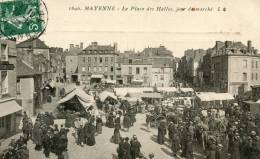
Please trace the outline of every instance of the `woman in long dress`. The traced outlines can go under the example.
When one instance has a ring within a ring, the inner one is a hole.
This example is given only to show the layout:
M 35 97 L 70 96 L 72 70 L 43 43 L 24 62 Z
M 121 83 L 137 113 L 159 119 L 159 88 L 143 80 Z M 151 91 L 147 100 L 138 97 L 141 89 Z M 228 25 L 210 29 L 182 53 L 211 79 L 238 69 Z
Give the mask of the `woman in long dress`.
M 102 127 L 103 123 L 102 119 L 98 116 L 96 120 L 96 129 L 98 134 L 102 134 Z
M 117 126 L 114 130 L 114 133 L 112 138 L 114 143 L 117 144 L 121 143 L 120 142 L 121 137 L 119 128 Z

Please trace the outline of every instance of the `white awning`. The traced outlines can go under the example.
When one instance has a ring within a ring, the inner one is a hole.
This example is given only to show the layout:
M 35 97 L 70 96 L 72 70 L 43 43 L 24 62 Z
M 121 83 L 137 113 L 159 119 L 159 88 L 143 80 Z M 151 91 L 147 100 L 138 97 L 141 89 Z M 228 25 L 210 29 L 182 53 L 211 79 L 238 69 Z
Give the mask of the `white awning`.
M 92 73 L 91 78 L 101 78 L 102 80 L 103 76 L 102 74 L 93 74 Z
M 181 88 L 179 89 L 183 92 L 194 92 L 193 88 Z
M 163 92 L 178 92 L 178 90 L 174 87 L 157 87 L 157 90 Z
M 0 117 L 3 117 L 8 115 L 11 114 L 15 113 L 22 110 L 22 108 L 14 99 L 10 99 L 10 100 L 1 101 L 0 104 Z
M 138 83 L 142 83 L 145 82 L 141 79 L 133 79 L 132 82 Z

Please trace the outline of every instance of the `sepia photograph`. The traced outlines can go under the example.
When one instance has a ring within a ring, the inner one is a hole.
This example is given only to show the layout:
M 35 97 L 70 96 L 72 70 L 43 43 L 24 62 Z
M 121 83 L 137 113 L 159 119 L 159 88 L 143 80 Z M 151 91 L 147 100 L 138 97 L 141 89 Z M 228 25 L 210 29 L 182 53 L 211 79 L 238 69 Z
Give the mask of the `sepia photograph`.
M 87 0 L 0 0 L 0 159 L 260 159 L 260 15 L 260 0 Z

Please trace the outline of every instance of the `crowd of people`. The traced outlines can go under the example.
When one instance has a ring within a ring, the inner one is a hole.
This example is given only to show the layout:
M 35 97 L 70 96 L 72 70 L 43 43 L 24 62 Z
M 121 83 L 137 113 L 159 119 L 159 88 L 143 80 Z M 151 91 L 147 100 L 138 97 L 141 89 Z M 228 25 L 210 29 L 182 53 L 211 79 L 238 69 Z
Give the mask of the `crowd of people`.
M 206 156 L 207 159 L 223 159 L 227 158 L 236 159 L 255 159 L 260 157 L 260 142 L 259 133 L 256 125 L 257 123 L 253 114 L 245 111 L 241 110 L 239 105 L 235 103 L 228 104 L 230 105 L 223 106 L 219 109 L 214 106 L 206 109 L 208 114 L 203 115 L 201 108 L 195 109 L 197 108 L 189 107 L 185 108 L 183 114 L 175 118 L 168 118 L 172 115 L 167 115 L 167 108 L 159 105 L 155 110 L 154 114 L 165 116 L 165 120 L 161 120 L 158 125 L 158 133 L 157 140 L 158 144 L 164 144 L 166 140 L 166 136 L 167 132 L 173 154 L 175 156 L 179 155 L 187 159 L 195 159 L 194 152 L 200 153 Z M 220 109 L 225 112 L 223 117 L 220 114 Z M 178 113 L 176 109 L 172 112 L 177 116 Z M 150 124 L 149 119 L 147 119 L 147 124 Z

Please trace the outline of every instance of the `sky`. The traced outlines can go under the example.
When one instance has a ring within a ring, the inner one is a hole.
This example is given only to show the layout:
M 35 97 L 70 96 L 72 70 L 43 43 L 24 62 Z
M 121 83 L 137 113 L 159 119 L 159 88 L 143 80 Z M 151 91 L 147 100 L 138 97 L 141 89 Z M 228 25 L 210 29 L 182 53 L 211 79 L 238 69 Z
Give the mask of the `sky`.
M 50 46 L 68 48 L 70 44 L 78 44 L 83 41 L 85 47 L 94 40 L 103 45 L 108 45 L 117 42 L 119 50 L 122 52 L 126 50 L 134 49 L 141 52 L 145 47 L 156 47 L 163 45 L 167 48 L 172 51 L 174 56 L 181 57 L 186 49 L 206 49 L 214 46 L 216 40 L 223 41 L 227 40 L 234 41 L 241 41 L 246 44 L 246 40 L 252 40 L 253 45 L 260 50 L 260 17 L 260 0 L 168 0 L 42 0 L 46 3 L 48 12 L 48 23 L 45 34 L 39 37 Z M 130 8 L 133 7 L 143 8 L 152 7 L 165 7 L 174 8 L 183 7 L 187 8 L 192 7 L 214 7 L 214 11 L 210 12 L 193 12 L 189 11 L 179 12 L 162 12 L 136 11 L 121 11 L 122 6 Z M 87 10 L 75 11 L 69 10 L 69 7 L 79 7 L 83 8 L 86 6 L 105 6 L 113 6 L 120 10 L 112 11 L 85 11 Z M 225 7 L 227 11 L 216 11 L 218 7 Z

